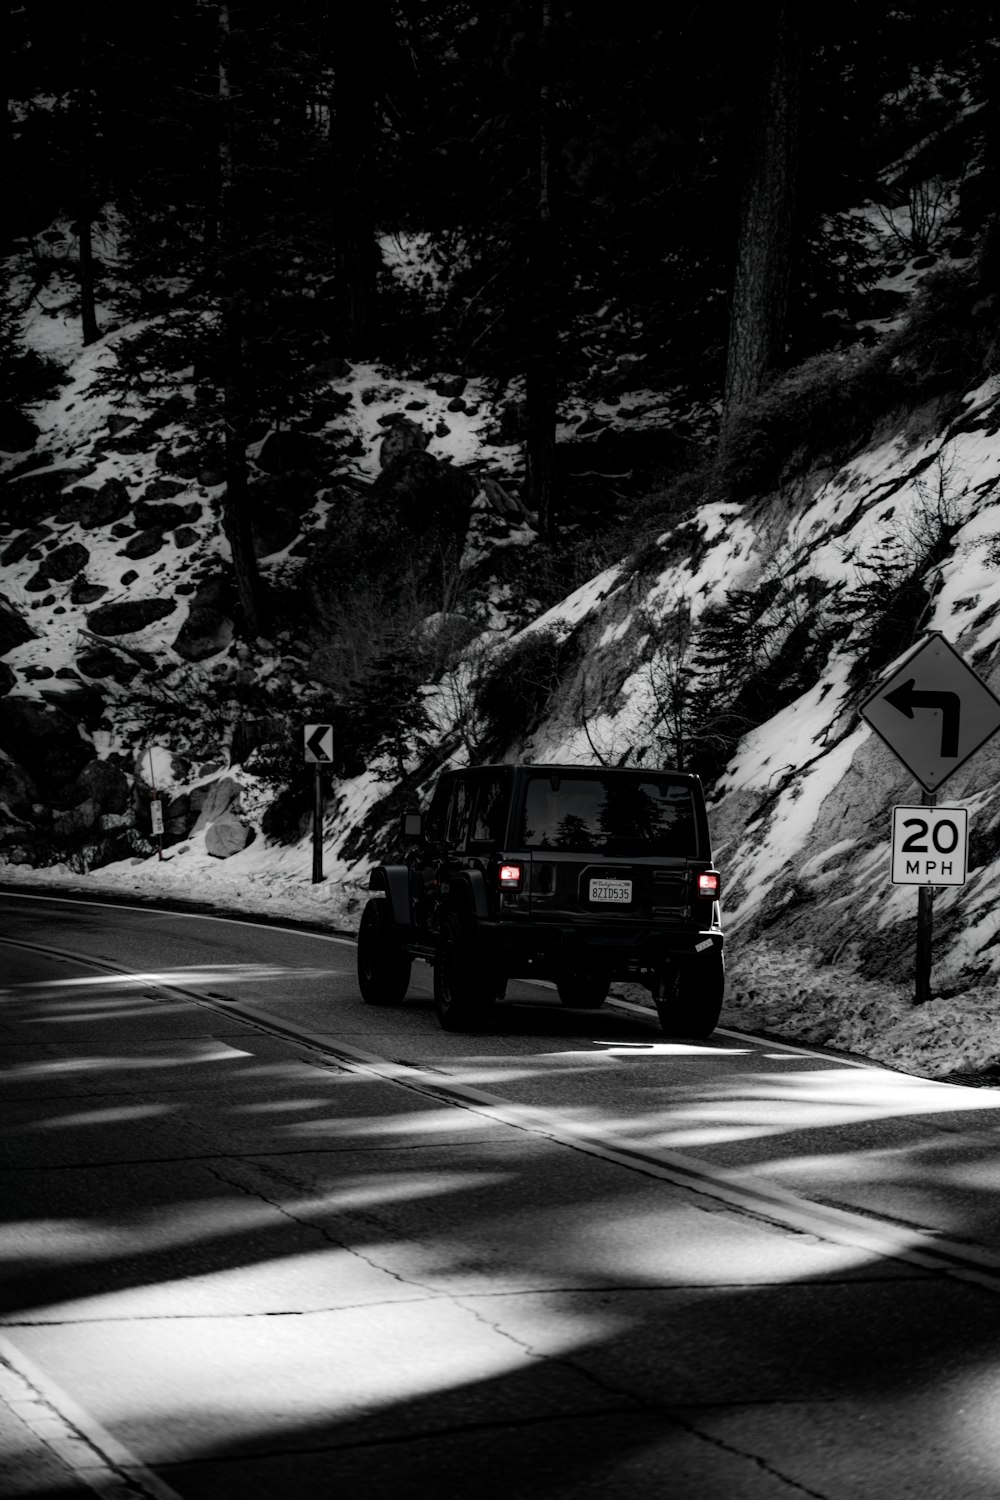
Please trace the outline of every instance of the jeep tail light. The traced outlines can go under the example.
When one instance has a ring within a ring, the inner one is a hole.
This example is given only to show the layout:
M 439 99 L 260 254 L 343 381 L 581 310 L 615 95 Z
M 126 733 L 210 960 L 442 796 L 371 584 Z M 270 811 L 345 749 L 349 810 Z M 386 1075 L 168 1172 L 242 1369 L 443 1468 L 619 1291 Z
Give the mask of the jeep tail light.
M 697 893 L 699 897 L 714 900 L 718 899 L 720 891 L 720 878 L 718 872 L 712 871 L 704 871 L 697 874 Z
M 515 890 L 519 888 L 522 880 L 523 868 L 521 863 L 502 863 L 499 867 L 498 879 L 500 888 L 504 890 Z

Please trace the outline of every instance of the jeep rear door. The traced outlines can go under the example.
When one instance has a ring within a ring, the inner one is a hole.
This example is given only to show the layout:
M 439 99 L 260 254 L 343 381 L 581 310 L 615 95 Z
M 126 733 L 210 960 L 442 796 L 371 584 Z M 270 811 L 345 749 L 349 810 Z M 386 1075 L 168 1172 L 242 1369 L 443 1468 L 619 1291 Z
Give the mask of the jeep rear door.
M 519 806 L 520 824 L 517 842 L 528 855 L 528 902 L 532 918 L 550 916 L 557 921 L 681 921 L 690 917 L 695 866 L 708 869 L 710 862 L 695 779 L 675 774 L 609 769 L 531 769 L 526 771 Z

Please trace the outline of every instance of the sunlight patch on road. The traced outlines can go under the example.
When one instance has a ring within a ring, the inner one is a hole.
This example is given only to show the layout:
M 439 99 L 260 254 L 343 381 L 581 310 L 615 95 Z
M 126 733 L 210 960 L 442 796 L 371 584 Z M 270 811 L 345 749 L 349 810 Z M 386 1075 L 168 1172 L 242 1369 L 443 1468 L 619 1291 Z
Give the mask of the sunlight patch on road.
M 103 1126 L 109 1124 L 118 1124 L 163 1116 L 173 1112 L 173 1106 L 166 1104 L 126 1104 L 107 1108 L 82 1111 L 60 1117 L 36 1121 L 26 1128 L 34 1130 L 59 1130 Z
M 164 970 L 73 977 L 60 980 L 31 981 L 4 991 L 4 999 L 25 991 L 48 991 L 91 989 L 102 987 L 124 988 L 154 985 L 179 986 L 214 983 L 259 982 L 292 976 L 296 979 L 322 979 L 343 971 L 322 967 L 293 967 L 264 964 L 218 964 L 181 967 Z

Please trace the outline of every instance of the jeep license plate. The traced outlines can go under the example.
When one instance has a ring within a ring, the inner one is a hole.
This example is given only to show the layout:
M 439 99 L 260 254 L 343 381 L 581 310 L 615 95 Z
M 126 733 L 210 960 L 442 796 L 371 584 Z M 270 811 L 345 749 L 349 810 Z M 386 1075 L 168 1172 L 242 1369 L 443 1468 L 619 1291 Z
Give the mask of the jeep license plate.
M 627 904 L 632 901 L 632 880 L 621 880 L 599 879 L 590 879 L 589 900 L 594 903 Z

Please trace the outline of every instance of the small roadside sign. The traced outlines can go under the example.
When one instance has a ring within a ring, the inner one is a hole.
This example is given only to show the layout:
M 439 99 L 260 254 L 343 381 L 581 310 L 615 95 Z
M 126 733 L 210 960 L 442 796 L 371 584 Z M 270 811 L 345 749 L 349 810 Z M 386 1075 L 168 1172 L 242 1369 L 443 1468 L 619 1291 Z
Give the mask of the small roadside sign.
M 932 887 L 964 885 L 967 877 L 968 809 L 930 806 L 894 806 L 892 814 L 892 883 Z
M 946 779 L 1000 729 L 1000 700 L 940 633 L 934 632 L 865 700 L 859 712 L 928 793 L 938 791 Z
M 158 797 L 153 797 L 150 802 L 151 831 L 155 835 L 162 835 L 164 829 L 163 812 L 162 803 Z
M 304 726 L 304 754 L 306 763 L 329 764 L 333 762 L 333 726 L 328 724 L 313 724 Z

